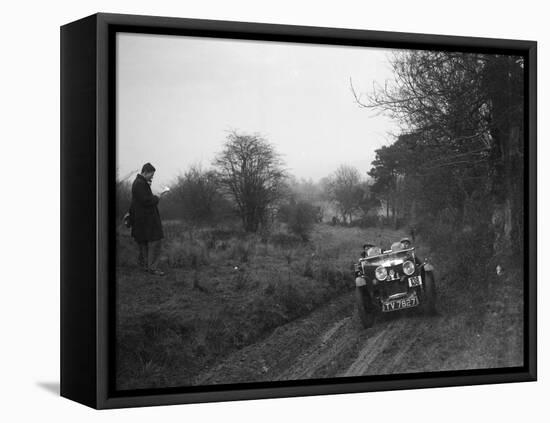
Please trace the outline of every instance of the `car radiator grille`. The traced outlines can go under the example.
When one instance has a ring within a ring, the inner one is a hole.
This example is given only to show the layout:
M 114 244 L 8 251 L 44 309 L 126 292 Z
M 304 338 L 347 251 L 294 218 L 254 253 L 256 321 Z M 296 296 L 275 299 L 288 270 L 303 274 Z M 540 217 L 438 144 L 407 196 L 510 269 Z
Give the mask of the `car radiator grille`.
M 384 296 L 389 296 L 401 293 L 405 293 L 408 291 L 408 287 L 406 282 L 402 282 L 399 280 L 396 280 L 392 281 L 387 281 L 382 283 L 382 292 L 386 295 Z

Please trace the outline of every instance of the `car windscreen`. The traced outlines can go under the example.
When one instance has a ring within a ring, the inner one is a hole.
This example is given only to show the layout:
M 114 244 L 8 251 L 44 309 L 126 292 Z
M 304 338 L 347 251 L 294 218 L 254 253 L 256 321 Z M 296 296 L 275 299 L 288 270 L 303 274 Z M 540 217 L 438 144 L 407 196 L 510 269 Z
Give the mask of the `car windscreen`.
M 405 261 L 414 257 L 414 248 L 398 251 L 394 251 L 367 258 L 365 260 L 365 264 L 372 266 L 391 266 L 401 264 Z

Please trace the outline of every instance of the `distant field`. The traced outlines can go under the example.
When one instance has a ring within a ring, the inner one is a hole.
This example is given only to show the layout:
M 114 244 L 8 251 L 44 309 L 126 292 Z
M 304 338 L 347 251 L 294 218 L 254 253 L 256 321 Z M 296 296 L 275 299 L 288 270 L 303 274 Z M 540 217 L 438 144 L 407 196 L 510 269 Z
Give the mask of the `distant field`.
M 336 227 L 320 224 L 316 226 L 309 242 L 305 243 L 281 231 L 262 238 L 258 235 L 248 235 L 230 228 L 204 229 L 189 229 L 176 222 L 166 222 L 162 264 L 167 276 L 154 278 L 136 267 L 136 246 L 125 229 L 118 232 L 117 295 L 117 389 L 131 389 L 189 385 L 199 373 L 203 372 L 227 355 L 267 336 L 276 328 L 308 313 L 354 287 L 352 269 L 353 262 L 358 258 L 363 243 L 367 241 L 387 245 L 399 238 L 402 233 L 386 229 L 367 229 Z

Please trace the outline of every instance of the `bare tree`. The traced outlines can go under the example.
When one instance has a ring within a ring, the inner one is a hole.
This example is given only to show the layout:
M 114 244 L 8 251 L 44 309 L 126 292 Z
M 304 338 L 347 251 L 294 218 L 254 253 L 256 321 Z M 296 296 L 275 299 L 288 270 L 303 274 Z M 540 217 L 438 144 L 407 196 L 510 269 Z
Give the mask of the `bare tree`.
M 521 252 L 523 232 L 523 191 L 524 59 L 519 56 L 493 54 L 429 51 L 399 51 L 390 59 L 395 79 L 382 86 L 375 85 L 370 95 L 363 96 L 351 85 L 352 94 L 360 106 L 387 114 L 399 121 L 410 138 L 407 158 L 424 157 L 424 164 L 414 170 L 401 160 L 398 166 L 408 179 L 422 179 L 420 186 L 429 184 L 431 193 L 440 184 L 443 196 L 433 195 L 428 199 L 448 198 L 448 204 L 426 204 L 433 214 L 448 207 L 462 208 L 460 222 L 468 218 L 469 203 L 480 202 L 474 209 L 488 211 L 484 224 L 493 226 L 498 239 L 495 243 L 495 250 Z
M 172 192 L 170 196 L 166 198 L 163 205 L 168 215 L 174 215 L 196 224 L 212 222 L 217 218 L 224 205 L 224 201 L 218 189 L 218 183 L 215 172 L 211 170 L 203 170 L 200 166 L 196 165 L 191 167 L 182 175 L 178 176 L 177 180 L 172 185 Z
M 223 151 L 217 156 L 213 163 L 218 172 L 218 177 L 221 185 L 233 199 L 241 217 L 244 229 L 248 232 L 257 232 L 261 223 L 265 222 L 269 208 L 281 197 L 282 188 L 286 175 L 281 158 L 270 143 L 258 134 L 253 135 L 241 134 L 234 131 L 228 135 Z
M 361 179 L 359 171 L 353 167 L 345 165 L 341 165 L 329 178 L 326 187 L 328 196 L 336 205 L 341 215 L 344 222 L 351 223 L 354 211 L 355 213 L 360 206 L 361 201 L 363 197 L 363 192 L 360 185 Z

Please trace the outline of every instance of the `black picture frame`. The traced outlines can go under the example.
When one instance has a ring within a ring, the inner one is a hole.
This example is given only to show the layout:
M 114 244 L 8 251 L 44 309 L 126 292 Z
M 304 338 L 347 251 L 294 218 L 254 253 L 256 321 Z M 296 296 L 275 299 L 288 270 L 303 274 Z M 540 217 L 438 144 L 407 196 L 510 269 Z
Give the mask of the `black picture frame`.
M 536 141 L 537 137 L 536 106 L 537 43 L 533 41 L 526 41 L 294 26 L 99 13 L 65 25 L 61 31 L 61 395 L 96 409 L 328 394 L 529 381 L 535 381 L 537 376 L 536 273 Z M 332 379 L 155 389 L 116 392 L 113 382 L 114 330 L 113 326 L 114 306 L 113 262 L 114 222 L 115 135 L 115 60 L 114 37 L 118 31 L 157 34 L 163 34 L 372 47 L 453 50 L 521 55 L 525 58 L 525 121 L 526 125 L 525 166 L 525 290 L 524 367 L 486 370 L 449 371 L 437 373 L 357 377 L 352 380 Z

